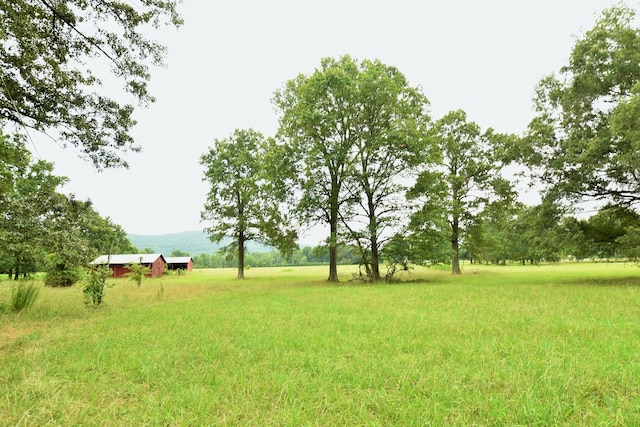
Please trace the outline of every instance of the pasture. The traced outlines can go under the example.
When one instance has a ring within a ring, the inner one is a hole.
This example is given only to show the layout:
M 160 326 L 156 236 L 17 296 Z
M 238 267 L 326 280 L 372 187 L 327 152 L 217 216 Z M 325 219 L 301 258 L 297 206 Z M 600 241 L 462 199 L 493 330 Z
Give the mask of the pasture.
M 326 284 L 327 267 L 249 269 L 243 282 L 235 279 L 235 270 L 196 270 L 186 275 L 144 280 L 140 288 L 128 279 L 110 280 L 116 285 L 105 290 L 105 305 L 97 309 L 84 308 L 80 290 L 42 288 L 34 307 L 24 313 L 0 315 L 0 425 L 21 426 L 68 425 L 250 425 L 350 425 L 409 426 L 472 425 L 637 425 L 640 421 L 640 268 L 634 264 L 572 264 L 537 266 L 464 266 L 464 275 L 456 277 L 439 270 L 413 270 L 403 283 L 366 285 L 349 282 L 349 267 L 340 267 L 342 284 Z M 7 299 L 11 282 L 0 281 L 0 302 Z

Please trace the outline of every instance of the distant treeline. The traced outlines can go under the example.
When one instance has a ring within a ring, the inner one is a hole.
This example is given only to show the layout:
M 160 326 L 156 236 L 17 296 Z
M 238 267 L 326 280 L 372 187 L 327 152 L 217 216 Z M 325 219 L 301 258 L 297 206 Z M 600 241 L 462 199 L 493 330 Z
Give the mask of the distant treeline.
M 248 252 L 245 256 L 245 265 L 248 267 L 261 267 L 284 266 L 288 265 L 295 266 L 320 265 L 328 264 L 329 260 L 329 256 L 327 248 L 319 246 L 317 247 L 310 247 L 306 246 L 295 251 L 289 257 L 285 257 L 276 250 L 266 252 Z M 204 253 L 192 257 L 194 262 L 194 268 L 230 268 L 237 267 L 237 257 L 226 253 L 216 252 L 211 254 Z M 358 264 L 360 261 L 357 251 L 353 248 L 342 246 L 338 253 L 338 260 L 340 264 Z M 182 255 L 186 255 L 179 251 L 175 251 L 171 254 Z

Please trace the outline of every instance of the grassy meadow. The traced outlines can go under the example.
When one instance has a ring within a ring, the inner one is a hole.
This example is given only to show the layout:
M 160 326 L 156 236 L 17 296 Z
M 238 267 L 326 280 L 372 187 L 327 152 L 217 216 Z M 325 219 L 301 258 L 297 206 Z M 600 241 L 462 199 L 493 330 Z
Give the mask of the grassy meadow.
M 541 266 L 465 266 L 461 278 L 440 270 L 413 270 L 403 283 L 364 285 L 349 281 L 349 267 L 341 267 L 342 284 L 326 284 L 327 267 L 249 269 L 243 282 L 235 279 L 235 270 L 196 270 L 186 275 L 144 280 L 140 288 L 128 279 L 111 280 L 116 286 L 105 290 L 105 305 L 97 309 L 84 308 L 81 290 L 42 288 L 34 306 L 26 312 L 0 315 L 0 426 L 80 425 L 162 425 L 171 426 L 220 425 L 416 426 L 521 425 L 640 425 L 640 268 L 634 264 L 577 263 Z M 9 300 L 10 281 L 0 281 L 0 302 Z

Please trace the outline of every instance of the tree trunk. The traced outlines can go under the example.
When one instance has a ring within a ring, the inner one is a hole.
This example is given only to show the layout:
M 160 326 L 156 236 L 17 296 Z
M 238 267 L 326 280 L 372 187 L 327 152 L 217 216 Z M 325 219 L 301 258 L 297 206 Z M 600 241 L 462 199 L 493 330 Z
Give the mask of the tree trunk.
M 368 199 L 369 217 L 369 230 L 371 246 L 371 278 L 373 281 L 377 281 L 381 280 L 380 270 L 379 263 L 379 251 L 377 238 L 377 234 L 378 228 L 375 215 L 375 206 L 373 200 L 373 196 L 368 193 L 367 195 Z
M 339 282 L 337 270 L 337 241 L 338 219 L 338 215 L 339 203 L 338 205 L 339 191 L 340 187 L 336 176 L 332 174 L 331 183 L 331 193 L 329 201 L 330 212 L 329 219 L 330 232 L 329 247 L 329 273 L 328 282 Z
M 336 220 L 331 222 L 330 227 L 331 231 L 329 245 L 329 276 L 327 280 L 330 282 L 339 282 L 337 270 L 337 214 L 336 216 Z
M 452 230 L 451 241 L 453 253 L 452 260 L 452 274 L 457 275 L 461 274 L 459 259 L 459 218 L 454 217 L 452 223 L 451 222 Z
M 240 233 L 238 240 L 238 266 L 237 279 L 244 279 L 244 272 L 245 250 L 244 251 L 245 242 L 244 233 Z
M 377 242 L 372 241 L 371 256 L 371 273 L 373 281 L 377 281 L 381 280 L 381 277 L 379 263 L 379 252 L 377 246 Z

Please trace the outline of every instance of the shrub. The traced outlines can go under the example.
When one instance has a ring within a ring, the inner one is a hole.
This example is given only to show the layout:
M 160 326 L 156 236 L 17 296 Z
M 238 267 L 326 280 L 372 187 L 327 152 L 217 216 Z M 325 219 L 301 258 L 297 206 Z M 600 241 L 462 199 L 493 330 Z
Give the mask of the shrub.
M 82 275 L 80 270 L 77 268 L 69 268 L 65 266 L 59 267 L 59 266 L 48 271 L 44 279 L 45 286 L 52 287 L 68 287 L 72 286 L 80 280 Z
M 130 271 L 124 275 L 137 282 L 138 287 L 141 287 L 142 278 L 146 276 L 151 273 L 151 268 L 146 266 L 139 263 L 130 263 L 125 266 Z

